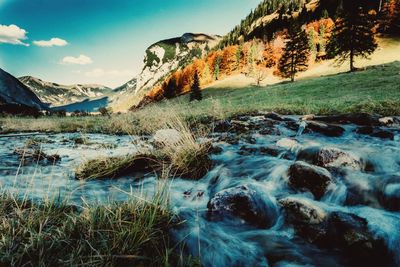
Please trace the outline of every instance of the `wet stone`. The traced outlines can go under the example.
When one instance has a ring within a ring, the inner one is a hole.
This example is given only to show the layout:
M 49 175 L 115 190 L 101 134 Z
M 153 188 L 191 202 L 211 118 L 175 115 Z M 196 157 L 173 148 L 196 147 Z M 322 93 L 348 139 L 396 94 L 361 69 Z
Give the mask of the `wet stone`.
M 382 130 L 381 128 L 377 127 L 368 126 L 364 126 L 357 129 L 356 132 L 357 134 L 366 135 L 383 139 L 395 140 L 394 139 L 395 136 L 394 133 L 388 130 Z
M 332 182 L 333 179 L 330 173 L 326 169 L 308 164 L 304 162 L 297 162 L 290 166 L 288 174 L 289 176 L 289 185 L 295 189 L 302 191 L 310 191 L 314 195 L 316 199 L 320 199 L 326 192 L 328 187 Z
M 313 131 L 314 132 L 320 133 L 327 136 L 332 137 L 337 137 L 342 136 L 345 131 L 345 130 L 343 127 L 335 125 L 321 123 L 317 122 L 316 122 L 311 121 L 307 122 L 307 128 Z
M 331 147 L 308 147 L 303 149 L 298 153 L 297 160 L 307 162 L 311 164 L 326 168 L 340 168 L 344 167 L 359 170 L 363 170 L 363 164 L 360 159 L 354 156 L 349 153 L 339 149 Z
M 268 195 L 264 194 L 251 185 L 241 185 L 236 187 L 220 191 L 208 202 L 207 207 L 210 215 L 218 215 L 223 217 L 229 215 L 242 219 L 248 223 L 263 228 L 270 227 L 276 223 L 278 212 L 275 202 Z

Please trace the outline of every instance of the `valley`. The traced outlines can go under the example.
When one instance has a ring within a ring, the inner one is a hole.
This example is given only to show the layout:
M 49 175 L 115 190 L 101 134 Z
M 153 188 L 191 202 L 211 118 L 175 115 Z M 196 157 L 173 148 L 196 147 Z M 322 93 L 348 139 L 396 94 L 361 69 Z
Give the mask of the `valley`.
M 225 13 L 217 14 L 218 20 L 235 17 L 237 25 L 224 34 L 180 32 L 188 27 L 170 23 L 183 16 L 188 24 L 199 13 L 205 26 L 213 19 L 214 10 L 202 8 L 209 1 L 177 11 L 176 1 L 162 4 L 160 10 L 153 3 L 121 3 L 105 9 L 105 3 L 99 0 L 98 9 L 79 3 L 88 21 L 75 17 L 83 25 L 64 33 L 69 39 L 52 38 L 48 41 L 28 38 L 28 33 L 36 37 L 35 26 L 24 31 L 15 25 L 0 25 L 0 45 L 20 46 L 18 58 L 31 49 L 31 58 L 43 57 L 42 65 L 50 64 L 48 75 L 26 76 L 9 74 L 2 65 L 15 67 L 6 56 L 0 62 L 0 266 L 269 266 L 276 267 L 309 266 L 340 267 L 373 266 L 392 267 L 400 265 L 400 89 L 400 1 L 282 0 L 262 0 L 244 19 Z M 136 56 L 124 54 L 125 62 L 144 52 L 136 75 L 131 75 L 117 57 L 125 48 L 125 41 L 129 42 L 129 51 Z M 59 70 L 68 82 L 71 76 L 78 79 L 67 86 L 38 77 L 59 77 Z M 75 47 L 86 48 L 92 46 L 87 55 L 76 53 Z M 109 76 L 108 86 L 92 83 L 96 79 L 104 81 Z M 79 35 L 89 25 L 94 28 L 75 39 L 70 34 Z M 135 13 L 120 18 L 110 13 L 118 11 L 121 16 L 127 11 Z M 176 28 L 170 38 L 164 38 L 172 24 Z M 212 6 L 231 12 L 227 7 L 213 1 Z M 150 37 L 155 32 L 163 32 L 158 40 Z M 32 73 L 38 73 L 41 68 L 32 64 Z M 60 55 L 60 61 L 48 59 L 53 55 Z M 101 73 L 101 77 L 92 76 L 95 68 Z M 95 35 L 102 35 L 101 42 L 95 42 Z M 215 24 L 207 29 L 220 29 Z M 105 24 L 92 23 L 100 19 Z M 153 7 L 148 14 L 147 4 Z

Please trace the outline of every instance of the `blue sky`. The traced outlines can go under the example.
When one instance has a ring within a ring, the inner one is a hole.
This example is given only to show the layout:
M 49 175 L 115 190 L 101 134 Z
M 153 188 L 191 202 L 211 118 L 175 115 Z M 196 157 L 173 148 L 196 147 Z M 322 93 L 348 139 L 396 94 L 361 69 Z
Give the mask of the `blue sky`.
M 0 0 L 0 67 L 16 76 L 31 75 L 50 81 L 66 84 L 81 83 L 98 83 L 115 87 L 129 80 L 141 69 L 145 48 L 159 40 L 179 36 L 186 32 L 199 32 L 222 35 L 228 32 L 258 4 L 261 0 L 105 0 Z

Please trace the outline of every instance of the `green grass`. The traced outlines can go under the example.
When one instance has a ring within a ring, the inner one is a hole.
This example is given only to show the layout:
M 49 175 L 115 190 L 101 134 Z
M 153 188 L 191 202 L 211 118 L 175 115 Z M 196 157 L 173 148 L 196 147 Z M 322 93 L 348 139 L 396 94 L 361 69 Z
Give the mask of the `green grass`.
M 168 210 L 164 193 L 159 193 L 151 202 L 135 198 L 123 203 L 112 203 L 107 205 L 85 206 L 80 211 L 76 208 L 50 201 L 35 203 L 20 199 L 5 193 L 0 196 L 0 266 L 173 266 L 185 264 L 180 259 L 181 252 L 177 252 L 169 236 L 169 230 L 178 223 Z
M 203 90 L 203 101 L 189 103 L 189 96 L 185 95 L 177 98 L 156 103 L 136 112 L 108 117 L 82 117 L 52 118 L 44 117 L 36 119 L 32 118 L 0 118 L 0 126 L 1 132 L 18 132 L 35 131 L 99 133 L 122 134 L 149 134 L 165 126 L 165 122 L 171 118 L 170 113 L 181 117 L 193 127 L 203 123 L 209 124 L 214 119 L 222 119 L 236 115 L 262 111 L 273 111 L 284 114 L 318 114 L 323 115 L 358 112 L 375 113 L 386 116 L 393 115 L 400 115 L 400 61 L 389 64 L 370 67 L 362 71 L 299 80 L 293 83 L 284 83 L 272 85 L 265 87 L 250 87 L 237 89 L 227 88 L 210 88 Z
M 366 70 L 353 73 L 345 73 L 322 77 L 299 80 L 293 83 L 284 83 L 263 87 L 253 87 L 237 89 L 225 88 L 210 88 L 203 90 L 204 101 L 192 105 L 188 104 L 188 96 L 184 96 L 161 105 L 176 105 L 185 106 L 192 113 L 205 115 L 219 112 L 221 116 L 229 116 L 240 113 L 247 113 L 260 110 L 268 110 L 286 114 L 333 114 L 353 112 L 360 112 L 377 113 L 383 115 L 400 115 L 400 61 L 385 65 L 371 67 Z

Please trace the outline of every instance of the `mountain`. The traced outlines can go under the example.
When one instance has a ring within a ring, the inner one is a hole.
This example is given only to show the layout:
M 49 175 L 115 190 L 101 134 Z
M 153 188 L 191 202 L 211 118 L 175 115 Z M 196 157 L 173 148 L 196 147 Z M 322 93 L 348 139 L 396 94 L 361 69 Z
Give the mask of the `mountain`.
M 163 80 L 168 74 L 175 70 L 182 68 L 191 62 L 196 58 L 201 58 L 221 41 L 221 36 L 215 35 L 209 35 L 201 33 L 186 33 L 179 37 L 173 38 L 157 42 L 148 47 L 145 52 L 143 67 L 141 73 L 128 82 L 115 89 L 116 94 L 110 99 L 110 107 L 115 111 L 126 111 L 132 104 L 137 99 L 142 96 L 154 87 L 158 82 Z
M 25 106 L 37 109 L 44 109 L 48 106 L 42 102 L 35 94 L 31 89 L 26 86 L 16 78 L 10 74 L 1 69 L 0 70 L 0 106 L 10 105 L 16 108 Z
M 29 76 L 19 77 L 19 80 L 32 90 L 43 102 L 48 103 L 52 106 L 56 106 L 67 105 L 73 103 L 82 101 L 88 99 L 99 98 L 113 93 L 112 89 L 105 86 L 93 84 L 89 84 L 61 85 L 56 83 L 48 82 L 41 80 L 41 79 Z
M 179 37 L 163 40 L 153 44 L 146 49 L 143 68 L 140 74 L 127 83 L 116 89 L 116 91 L 133 91 L 137 93 L 142 90 L 151 88 L 168 73 L 189 63 L 195 58 L 200 58 L 220 41 L 221 37 L 216 35 L 197 34 L 191 33 L 186 33 Z

